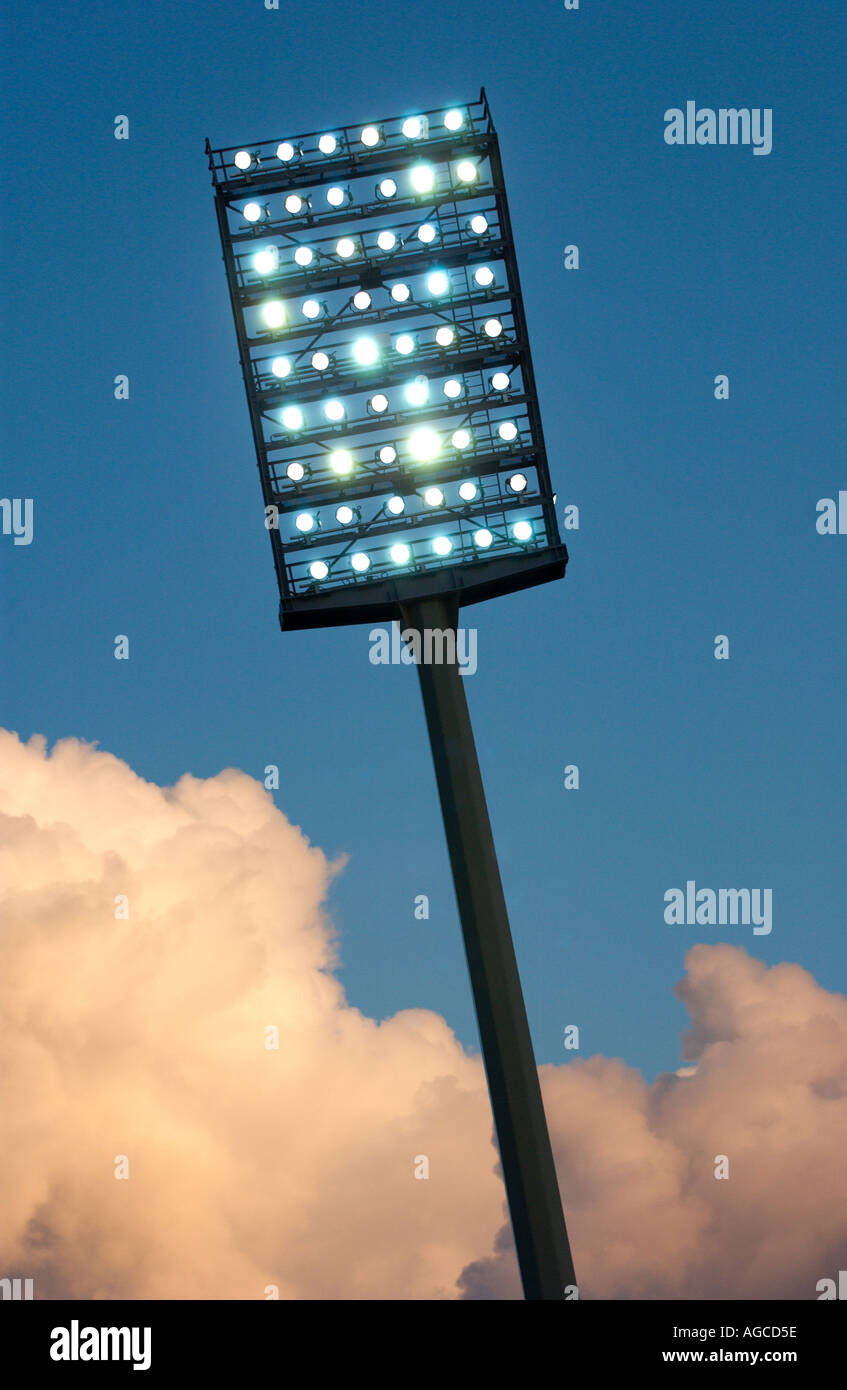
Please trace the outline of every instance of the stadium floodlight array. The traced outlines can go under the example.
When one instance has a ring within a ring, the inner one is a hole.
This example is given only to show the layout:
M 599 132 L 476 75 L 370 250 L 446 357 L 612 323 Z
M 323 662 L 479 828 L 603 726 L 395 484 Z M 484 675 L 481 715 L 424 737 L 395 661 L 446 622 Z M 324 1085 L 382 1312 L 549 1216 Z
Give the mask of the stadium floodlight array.
M 218 150 L 207 145 L 223 249 L 280 592 L 282 627 L 308 627 L 392 618 L 403 602 L 452 592 L 462 605 L 562 576 L 568 555 L 558 535 L 497 140 L 484 91 L 477 103 Z

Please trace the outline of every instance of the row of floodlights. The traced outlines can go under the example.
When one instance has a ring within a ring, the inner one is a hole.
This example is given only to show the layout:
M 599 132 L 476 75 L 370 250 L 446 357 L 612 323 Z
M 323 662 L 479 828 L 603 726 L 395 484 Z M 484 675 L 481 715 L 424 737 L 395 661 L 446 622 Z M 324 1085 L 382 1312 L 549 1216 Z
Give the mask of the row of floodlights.
M 430 130 L 429 119 L 424 116 L 412 116 L 405 119 L 402 126 L 402 135 L 410 141 L 428 137 Z M 385 140 L 384 128 L 376 125 L 366 125 L 361 129 L 358 140 L 367 149 L 374 149 Z M 301 158 L 304 152 L 304 146 L 283 140 L 276 148 L 276 158 L 285 164 L 291 164 Z M 443 128 L 450 133 L 456 133 L 464 127 L 466 122 L 466 112 L 457 108 L 452 108 L 443 114 Z M 336 134 L 324 133 L 318 139 L 316 149 L 327 158 L 337 153 L 342 142 Z M 245 173 L 259 164 L 259 156 L 249 150 L 238 150 L 232 161 L 238 170 Z
M 422 164 L 413 167 L 408 173 L 413 193 L 429 193 L 435 188 L 436 172 L 433 166 Z M 307 215 L 313 211 L 312 199 L 292 191 L 284 198 L 284 209 L 290 215 L 296 217 Z M 337 185 L 331 185 L 325 194 L 328 205 L 333 208 L 340 208 L 354 201 L 351 190 Z M 270 209 L 254 201 L 249 201 L 241 211 L 247 222 L 255 222 L 270 217 Z M 478 176 L 478 167 L 471 161 L 462 161 L 454 168 L 459 183 L 468 184 L 475 182 Z M 397 181 L 387 176 L 376 185 L 376 196 L 382 201 L 391 201 L 399 191 Z
M 403 393 L 407 404 L 414 407 L 425 406 L 430 400 L 431 383 L 425 375 L 420 375 L 404 386 Z M 324 401 L 322 408 L 325 418 L 332 423 L 338 423 L 347 417 L 347 409 L 343 400 L 335 398 Z M 442 383 L 442 393 L 450 401 L 460 399 L 466 392 L 465 382 L 461 378 L 451 377 Z M 389 397 L 383 392 L 377 392 L 368 399 L 367 408 L 372 414 L 379 415 L 386 413 L 390 407 Z M 491 389 L 500 393 L 507 391 L 510 385 L 510 376 L 506 373 L 498 370 L 490 379 Z M 274 375 L 284 378 L 291 372 L 291 361 L 286 358 L 275 358 L 271 363 L 271 369 Z M 297 413 L 296 418 L 304 418 L 298 406 L 286 408 Z
M 433 298 L 442 298 L 452 292 L 452 280 L 444 269 L 432 269 L 425 281 L 427 294 Z M 257 252 L 253 259 L 254 268 L 261 274 L 271 274 L 279 267 L 279 249 L 274 247 Z M 489 265 L 478 265 L 473 272 L 473 282 L 480 289 L 490 290 L 495 284 L 496 274 Z M 400 281 L 390 287 L 390 297 L 395 303 L 404 304 L 414 297 L 408 282 Z M 341 238 L 336 245 L 336 254 L 342 259 L 348 259 L 354 255 L 357 249 L 355 241 L 350 238 Z M 267 326 L 277 327 L 285 321 L 284 308 L 276 299 L 262 308 L 267 321 L 268 310 L 279 322 Z M 352 303 L 357 310 L 364 311 L 371 307 L 373 300 L 372 296 L 367 290 L 361 289 L 353 295 Z M 307 313 L 305 317 L 317 317 L 315 313 Z M 305 302 L 314 305 L 314 299 Z
M 261 304 L 261 313 L 267 327 L 275 330 L 284 326 L 288 320 L 288 310 L 282 301 L 274 299 Z M 443 299 L 452 292 L 452 282 L 446 271 L 436 270 L 427 275 L 426 286 L 427 295 L 433 299 Z M 474 283 L 479 289 L 490 290 L 495 282 L 495 274 L 488 265 L 477 266 L 473 274 Z M 405 282 L 396 282 L 389 290 L 391 300 L 396 304 L 406 304 L 415 299 L 410 285 Z M 327 305 L 313 298 L 308 298 L 301 303 L 301 312 L 305 318 L 313 320 L 328 312 Z M 351 302 L 356 311 L 365 312 L 372 306 L 373 296 L 366 289 L 361 289 L 353 295 Z
M 361 519 L 360 508 L 354 508 L 347 504 L 341 504 L 336 510 L 336 519 L 340 525 L 346 526 Z M 467 479 L 458 486 L 458 493 L 462 503 L 469 504 L 476 500 L 479 495 L 479 486 L 475 483 Z M 517 472 L 508 479 L 507 485 L 512 492 L 519 495 L 526 491 L 528 485 L 526 475 Z M 439 487 L 428 487 L 424 494 L 424 499 L 428 506 L 436 507 L 444 504 L 445 496 Z M 405 510 L 405 500 L 399 496 L 393 496 L 386 504 L 387 510 L 394 516 L 402 515 Z M 288 476 L 296 481 L 301 481 L 306 470 L 302 464 L 293 463 L 288 466 Z M 301 526 L 299 518 L 295 521 L 298 529 L 305 532 L 311 531 L 315 523 L 310 513 L 303 512 L 299 516 L 305 519 Z
M 415 429 L 405 440 L 410 456 L 414 461 L 425 463 L 433 461 L 440 453 L 444 445 L 444 440 L 440 432 L 427 426 Z M 329 452 L 328 463 L 333 472 L 341 478 L 351 475 L 356 462 L 353 453 L 348 449 L 339 447 Z M 291 406 L 282 411 L 282 424 L 293 434 L 303 427 L 303 415 L 299 407 Z M 450 439 L 452 447 L 461 452 L 469 448 L 474 440 L 469 429 L 462 427 L 452 432 Z M 511 444 L 518 438 L 519 432 L 514 422 L 506 420 L 498 425 L 498 436 L 504 443 Z M 389 466 L 394 464 L 397 458 L 397 450 L 391 443 L 380 447 L 376 456 L 381 463 Z M 288 476 L 293 482 L 301 481 L 305 471 L 303 464 L 295 462 L 289 465 Z
M 353 345 L 353 355 L 359 364 L 365 366 L 373 365 L 379 360 L 379 346 L 373 339 L 357 339 Z M 335 356 L 319 349 L 311 355 L 310 365 L 316 372 L 323 373 L 336 365 Z M 291 359 L 285 356 L 278 356 L 271 359 L 270 370 L 278 379 L 286 379 L 294 369 Z M 446 349 L 455 342 L 456 330 L 448 325 L 442 325 L 435 330 L 434 339 L 438 346 Z M 399 335 L 395 343 L 395 350 L 406 356 L 415 349 L 416 343 L 413 335 Z M 508 390 L 509 378 L 506 372 L 496 372 L 491 379 L 491 385 L 496 391 Z M 406 341 L 400 342 L 405 338 L 412 338 L 411 347 Z M 487 336 L 500 336 L 490 331 Z
M 352 354 L 359 365 L 366 367 L 376 364 L 380 356 L 379 346 L 373 338 L 361 337 L 353 341 Z M 275 331 L 284 327 L 288 321 L 285 306 L 279 301 L 272 301 L 263 306 L 263 317 L 268 327 Z M 306 299 L 301 306 L 301 312 L 306 319 L 312 321 L 328 314 L 327 305 L 315 299 Z M 407 356 L 416 351 L 417 337 L 410 333 L 401 333 L 394 339 L 394 348 L 400 355 Z M 482 333 L 489 339 L 498 339 L 503 333 L 503 323 L 498 317 L 491 317 L 482 324 Z M 455 340 L 455 331 L 446 324 L 436 330 L 435 339 L 439 346 L 448 346 Z M 452 335 L 448 340 L 446 336 L 448 332 Z
M 268 247 L 254 254 L 252 264 L 259 274 L 268 274 L 278 270 L 280 263 L 280 247 Z M 407 243 L 390 229 L 383 229 L 375 235 L 376 248 L 385 253 L 390 253 L 399 247 L 403 249 Z M 315 262 L 316 254 L 309 245 L 301 244 L 293 252 L 293 261 L 305 270 Z M 482 213 L 473 215 L 465 226 L 474 236 L 483 237 L 490 227 L 487 217 Z M 438 228 L 433 223 L 423 223 L 417 229 L 415 235 L 425 246 L 435 241 L 438 235 Z M 357 243 L 347 236 L 336 241 L 335 252 L 341 259 L 349 259 L 355 252 Z M 257 221 L 268 212 L 255 202 L 245 205 L 243 213 L 247 221 Z M 327 253 L 318 251 L 318 259 Z M 353 250 L 348 249 L 352 241 Z
M 388 553 L 391 561 L 396 567 L 404 567 L 414 562 L 413 547 L 405 542 L 398 542 L 391 546 Z M 511 537 L 522 546 L 532 541 L 534 534 L 531 522 L 522 519 L 510 527 Z M 436 535 L 429 544 L 432 552 L 441 559 L 447 556 L 453 551 L 453 542 L 448 535 Z M 368 571 L 371 565 L 371 557 L 364 551 L 353 551 L 349 557 L 350 564 L 355 573 L 362 574 Z M 494 537 L 491 531 L 483 527 L 473 533 L 474 545 L 481 550 L 486 550 L 493 544 Z M 311 562 L 309 573 L 314 580 L 320 581 L 329 577 L 329 567 L 322 559 Z
M 422 407 L 429 403 L 429 382 L 422 377 L 409 382 L 404 389 L 405 400 L 411 407 Z M 302 430 L 307 425 L 305 416 L 300 406 L 290 405 L 282 409 L 280 416 L 281 422 L 288 431 L 295 432 Z M 324 403 L 323 412 L 327 421 L 336 425 L 345 419 L 347 411 L 342 400 L 332 399 Z M 512 443 L 518 436 L 518 429 L 513 421 L 505 420 L 498 424 L 498 437 L 506 443 Z M 388 397 L 378 392 L 368 403 L 371 410 L 376 415 L 385 413 L 389 407 Z M 457 399 L 462 393 L 462 383 L 452 378 L 444 384 L 444 393 L 450 400 Z

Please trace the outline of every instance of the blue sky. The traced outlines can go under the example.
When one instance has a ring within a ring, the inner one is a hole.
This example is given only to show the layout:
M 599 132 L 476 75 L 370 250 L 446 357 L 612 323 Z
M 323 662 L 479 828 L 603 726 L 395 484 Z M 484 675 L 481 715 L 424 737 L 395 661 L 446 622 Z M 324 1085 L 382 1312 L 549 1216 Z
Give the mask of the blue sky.
M 36 531 L 29 547 L 2 536 L 2 723 L 20 733 L 94 740 L 155 782 L 280 765 L 279 807 L 329 854 L 350 856 L 331 898 L 350 1000 L 377 1018 L 407 1007 L 433 1007 L 473 1046 L 475 1025 L 415 670 L 370 665 L 367 627 L 283 635 L 203 144 L 230 145 L 474 100 L 485 85 L 501 144 L 551 470 L 559 501 L 581 508 L 565 581 L 466 610 L 479 630 L 479 671 L 466 681 L 538 1059 L 564 1061 L 563 1027 L 579 1024 L 583 1055 L 618 1055 L 651 1075 L 677 1065 L 684 1012 L 670 991 L 695 940 L 733 940 L 766 961 L 797 960 L 829 988 L 844 988 L 844 703 L 847 537 L 816 533 L 816 502 L 846 488 L 844 358 L 843 14 L 833 5 L 716 4 L 546 3 L 289 7 L 268 13 L 260 0 L 178 6 L 158 0 L 73 7 L 51 1 L 6 13 L 3 496 L 34 498 Z M 774 929 L 667 927 L 662 895 L 689 879 L 701 886 L 773 888 Z M 700 106 L 771 107 L 774 149 L 666 146 L 663 113 L 692 99 Z M 115 634 L 130 635 L 131 661 L 113 660 Z M 564 765 L 580 766 L 580 791 L 563 789 Z M 130 401 L 113 400 L 116 374 L 130 375 Z M 563 247 L 580 246 L 580 270 L 563 270 Z M 113 139 L 115 115 L 130 117 L 130 141 Z M 716 374 L 730 376 L 730 400 L 714 400 Z M 730 637 L 730 661 L 712 656 L 717 633 Z M 414 919 L 414 897 L 430 896 L 430 920 Z

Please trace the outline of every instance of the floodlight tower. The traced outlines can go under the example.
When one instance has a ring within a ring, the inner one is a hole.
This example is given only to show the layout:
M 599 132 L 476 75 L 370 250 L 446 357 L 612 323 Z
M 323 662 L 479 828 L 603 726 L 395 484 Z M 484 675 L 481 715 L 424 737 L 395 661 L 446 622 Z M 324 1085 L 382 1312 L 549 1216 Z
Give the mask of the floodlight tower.
M 459 608 L 563 576 L 568 554 L 558 534 L 496 133 L 484 91 L 468 105 L 215 150 L 206 141 L 227 276 L 280 595 L 280 625 L 286 630 L 397 619 L 408 633 L 431 634 L 431 660 L 418 660 L 419 675 L 525 1298 L 557 1301 L 574 1295 L 576 1284 L 520 982 L 463 685 L 455 660 Z

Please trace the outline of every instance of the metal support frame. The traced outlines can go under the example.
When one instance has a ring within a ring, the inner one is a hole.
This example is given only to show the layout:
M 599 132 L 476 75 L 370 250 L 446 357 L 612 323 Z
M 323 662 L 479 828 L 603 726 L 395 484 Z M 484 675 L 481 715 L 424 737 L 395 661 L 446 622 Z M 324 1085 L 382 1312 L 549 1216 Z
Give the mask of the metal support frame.
M 456 663 L 419 663 L 419 675 L 494 1118 L 523 1288 L 526 1300 L 561 1300 L 576 1282 L 528 1023 L 463 682 Z M 459 601 L 452 594 L 405 603 L 399 608 L 404 627 L 420 631 L 457 629 Z

